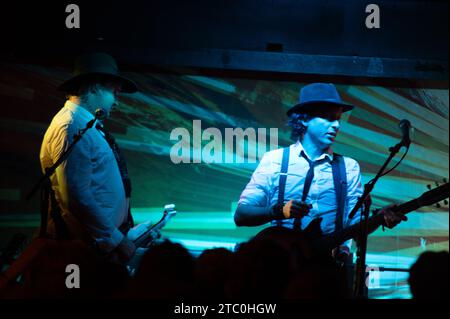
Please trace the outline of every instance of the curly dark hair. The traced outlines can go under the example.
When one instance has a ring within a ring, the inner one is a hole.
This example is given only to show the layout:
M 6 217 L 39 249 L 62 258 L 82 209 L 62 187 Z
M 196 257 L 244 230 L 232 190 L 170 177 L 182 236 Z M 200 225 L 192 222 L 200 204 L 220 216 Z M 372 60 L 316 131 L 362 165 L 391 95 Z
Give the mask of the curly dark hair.
M 304 113 L 292 113 L 290 116 L 286 125 L 291 127 L 292 131 L 291 132 L 291 138 L 292 140 L 297 141 L 303 137 L 303 136 L 306 131 L 307 127 L 303 125 L 302 121 L 306 121 L 310 119 L 311 115 Z

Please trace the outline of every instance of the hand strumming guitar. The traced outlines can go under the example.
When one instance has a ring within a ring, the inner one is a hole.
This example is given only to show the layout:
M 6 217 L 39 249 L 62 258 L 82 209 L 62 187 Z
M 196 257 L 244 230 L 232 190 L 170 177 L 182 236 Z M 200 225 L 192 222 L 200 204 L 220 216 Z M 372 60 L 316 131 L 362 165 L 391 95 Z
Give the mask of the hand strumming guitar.
M 337 262 L 342 265 L 346 264 L 347 263 L 351 263 L 350 255 L 351 255 L 350 249 L 349 247 L 344 245 L 340 245 L 340 246 L 333 249 L 332 252 L 332 256 L 336 262 Z
M 312 205 L 305 202 L 300 201 L 296 200 L 291 200 L 286 203 L 287 204 L 281 205 L 278 204 L 273 206 L 271 212 L 274 219 L 283 219 L 296 218 L 300 218 L 307 214 L 312 207 Z
M 118 261 L 122 263 L 126 263 L 127 262 L 134 256 L 136 249 L 136 247 L 132 241 L 126 236 L 125 235 L 123 239 L 119 244 L 114 252 L 116 253 Z

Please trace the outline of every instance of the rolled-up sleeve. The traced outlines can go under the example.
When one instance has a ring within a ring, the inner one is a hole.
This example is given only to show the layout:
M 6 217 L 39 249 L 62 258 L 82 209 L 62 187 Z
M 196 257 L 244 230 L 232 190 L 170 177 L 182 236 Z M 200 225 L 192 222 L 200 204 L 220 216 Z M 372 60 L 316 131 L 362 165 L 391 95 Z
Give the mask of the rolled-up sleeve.
M 119 245 L 123 238 L 123 235 L 114 224 L 110 217 L 105 214 L 95 199 L 92 192 L 93 155 L 96 151 L 96 147 L 88 134 L 85 134 L 81 140 L 76 144 L 67 160 L 60 165 L 57 172 L 58 184 L 62 189 L 60 190 L 67 195 L 67 202 L 69 210 L 84 226 L 86 230 L 96 242 L 99 248 L 104 251 L 109 252 Z M 52 143 L 53 146 L 52 151 L 53 158 L 59 158 L 62 150 L 67 148 L 69 141 L 68 136 L 73 136 L 73 132 L 66 127 L 60 129 Z
M 269 205 L 269 201 L 271 189 L 270 182 L 274 175 L 272 162 L 269 155 L 265 154 L 261 160 L 258 166 L 252 175 L 249 183 L 247 184 L 240 197 L 238 204 L 249 205 L 263 207 Z

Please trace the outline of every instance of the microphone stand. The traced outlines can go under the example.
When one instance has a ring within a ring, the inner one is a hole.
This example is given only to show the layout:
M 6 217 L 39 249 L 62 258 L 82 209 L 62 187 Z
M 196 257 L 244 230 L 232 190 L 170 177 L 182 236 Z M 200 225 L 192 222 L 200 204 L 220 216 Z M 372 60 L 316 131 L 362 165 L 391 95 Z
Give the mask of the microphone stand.
M 50 178 L 54 173 L 61 163 L 65 161 L 68 157 L 72 151 L 74 147 L 81 139 L 86 132 L 88 130 L 93 127 L 98 118 L 96 117 L 89 121 L 84 129 L 80 129 L 77 134 L 74 134 L 73 140 L 67 149 L 63 152 L 59 158 L 51 167 L 45 168 L 45 172 L 26 196 L 26 200 L 30 200 L 34 195 L 38 189 L 41 189 L 41 223 L 40 236 L 45 238 L 46 234 L 48 207 L 49 196 L 51 188 L 51 183 Z
M 367 251 L 368 227 L 368 223 L 370 206 L 365 204 L 362 213 L 360 223 L 360 233 L 357 240 L 357 257 L 355 269 L 354 286 L 354 294 L 355 298 L 363 299 L 367 298 L 366 291 L 366 255 Z M 363 193 L 352 210 L 349 215 L 349 219 L 352 219 L 358 210 L 362 207 L 379 178 L 381 177 L 384 171 L 387 166 L 403 145 L 409 147 L 409 145 L 405 145 L 403 140 L 394 146 L 389 148 L 390 154 L 381 168 L 373 179 L 364 185 L 364 189 Z

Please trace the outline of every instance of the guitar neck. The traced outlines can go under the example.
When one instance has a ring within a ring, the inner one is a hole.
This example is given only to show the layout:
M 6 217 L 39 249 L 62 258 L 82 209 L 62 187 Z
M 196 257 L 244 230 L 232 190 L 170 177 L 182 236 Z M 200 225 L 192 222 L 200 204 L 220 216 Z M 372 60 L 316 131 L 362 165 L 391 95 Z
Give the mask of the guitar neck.
M 391 207 L 392 211 L 406 214 L 419 208 L 427 205 L 431 205 L 444 199 L 449 197 L 449 184 L 447 183 L 425 193 L 420 197 L 398 205 Z M 354 239 L 358 237 L 361 229 L 361 225 L 357 223 L 344 229 L 318 239 L 317 244 L 321 247 L 328 249 L 331 249 L 350 239 Z M 373 230 L 382 225 L 384 221 L 384 216 L 381 214 L 376 214 L 369 218 L 368 223 L 368 229 Z
M 149 242 L 157 238 L 158 234 L 161 230 L 167 223 L 175 214 L 175 212 L 169 212 L 163 216 L 160 220 L 145 232 L 133 241 L 136 247 L 146 247 Z
M 315 244 L 321 249 L 331 250 L 341 244 L 348 240 L 357 238 L 360 232 L 361 228 L 360 222 L 355 224 L 350 226 L 318 239 Z M 384 220 L 383 215 L 379 214 L 373 216 L 369 218 L 368 223 L 368 229 L 374 229 L 382 225 Z

